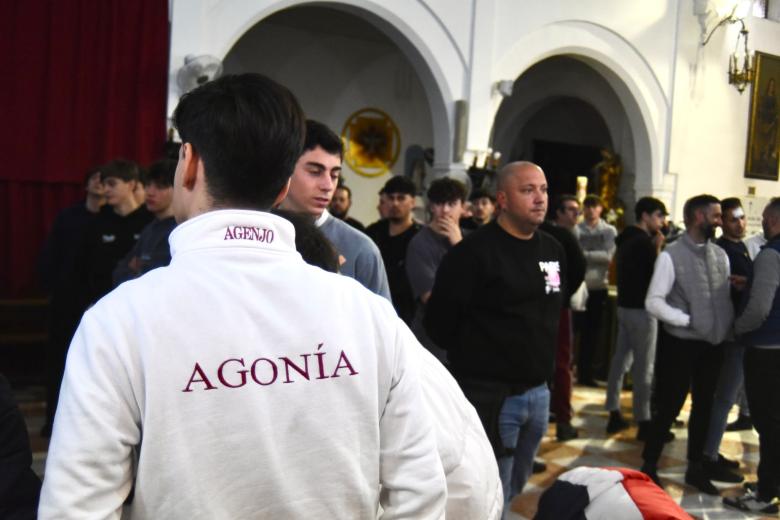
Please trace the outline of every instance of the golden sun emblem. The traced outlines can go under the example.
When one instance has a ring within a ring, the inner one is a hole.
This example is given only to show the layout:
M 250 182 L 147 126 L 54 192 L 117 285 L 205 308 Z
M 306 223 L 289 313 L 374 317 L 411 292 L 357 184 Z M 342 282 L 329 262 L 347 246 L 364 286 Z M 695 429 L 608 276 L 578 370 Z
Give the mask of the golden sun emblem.
M 366 108 L 353 113 L 348 119 L 342 130 L 342 137 L 344 141 L 345 149 L 344 159 L 353 171 L 363 176 L 370 177 L 376 177 L 387 173 L 394 165 L 398 157 L 400 149 L 400 134 L 398 128 L 389 116 L 381 110 L 370 108 Z

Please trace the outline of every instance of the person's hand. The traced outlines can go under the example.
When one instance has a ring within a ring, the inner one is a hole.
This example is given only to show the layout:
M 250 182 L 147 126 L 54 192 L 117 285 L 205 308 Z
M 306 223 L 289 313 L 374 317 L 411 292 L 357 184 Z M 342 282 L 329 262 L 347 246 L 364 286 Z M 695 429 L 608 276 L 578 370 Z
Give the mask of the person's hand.
M 654 245 L 657 251 L 660 251 L 665 241 L 665 238 L 663 234 L 659 232 L 656 232 L 652 238 L 653 245 Z
M 740 291 L 744 290 L 747 285 L 747 277 L 739 275 L 732 275 L 728 277 L 731 285 L 735 290 Z
M 454 217 L 446 216 L 445 217 L 437 218 L 432 221 L 430 225 L 434 232 L 444 236 L 448 239 L 451 245 L 455 245 L 462 240 L 462 233 L 458 222 Z

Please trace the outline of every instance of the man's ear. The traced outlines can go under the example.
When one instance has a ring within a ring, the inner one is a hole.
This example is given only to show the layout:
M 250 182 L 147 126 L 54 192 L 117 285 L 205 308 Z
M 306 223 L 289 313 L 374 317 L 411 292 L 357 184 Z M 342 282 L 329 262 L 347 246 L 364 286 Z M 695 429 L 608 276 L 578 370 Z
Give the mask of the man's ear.
M 506 193 L 503 191 L 497 191 L 496 194 L 496 204 L 500 209 L 504 209 L 505 208 L 506 200 Z
M 289 191 L 291 180 L 291 176 L 284 185 L 277 196 L 271 207 L 276 207 L 286 198 Z
M 190 143 L 183 143 L 180 151 L 182 166 L 182 183 L 183 187 L 191 191 L 194 187 L 198 176 L 198 170 L 203 167 L 202 160 Z

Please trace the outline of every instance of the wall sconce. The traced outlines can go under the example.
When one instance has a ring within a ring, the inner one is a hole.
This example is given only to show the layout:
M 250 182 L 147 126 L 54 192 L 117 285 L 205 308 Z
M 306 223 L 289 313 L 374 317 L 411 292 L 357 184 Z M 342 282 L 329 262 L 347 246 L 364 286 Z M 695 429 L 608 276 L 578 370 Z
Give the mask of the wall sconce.
M 748 46 L 748 39 L 749 33 L 742 18 L 735 17 L 735 13 L 738 6 L 735 5 L 730 14 L 719 21 L 702 42 L 702 46 L 706 46 L 714 33 L 723 25 L 739 23 L 741 28 L 736 40 L 734 52 L 729 57 L 729 62 L 728 75 L 729 83 L 735 86 L 740 94 L 744 91 L 747 85 L 753 81 L 754 75 L 753 56 L 750 52 Z
M 511 96 L 513 91 L 514 80 L 501 80 L 493 84 L 493 92 L 499 94 L 501 97 L 506 98 Z

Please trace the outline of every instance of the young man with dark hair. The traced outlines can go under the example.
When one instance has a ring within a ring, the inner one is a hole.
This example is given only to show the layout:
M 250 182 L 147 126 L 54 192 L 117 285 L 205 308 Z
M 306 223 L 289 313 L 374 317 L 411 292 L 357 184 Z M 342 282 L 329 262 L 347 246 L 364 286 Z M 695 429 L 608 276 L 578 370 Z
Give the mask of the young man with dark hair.
M 425 326 L 434 341 L 448 352 L 451 371 L 478 412 L 497 456 L 503 486 L 506 513 L 514 496 L 521 492 L 531 472 L 534 457 L 547 427 L 549 411 L 549 391 L 546 383 L 552 377 L 559 317 L 565 291 L 566 260 L 563 248 L 554 238 L 538 229 L 547 213 L 547 183 L 544 173 L 537 165 L 527 162 L 513 162 L 503 167 L 498 174 L 496 197 L 501 210 L 497 220 L 475 231 L 451 250 L 441 261 L 425 318 Z
M 744 356 L 744 374 L 745 386 L 754 425 L 759 435 L 759 452 L 760 456 L 757 473 L 758 480 L 743 496 L 723 499 L 726 505 L 748 512 L 777 515 L 780 496 L 780 384 L 780 282 L 780 198 L 774 197 L 765 208 L 762 217 L 762 226 L 767 243 L 755 259 L 744 312 L 735 321 L 735 332 L 747 347 Z
M 752 274 L 752 262 L 766 241 L 762 235 L 746 238 L 746 216 L 740 200 L 734 196 L 722 200 L 723 222 L 723 235 L 715 242 L 724 248 L 729 256 L 732 272 L 738 282 L 740 277 L 744 280 L 749 279 Z M 750 417 L 749 407 L 742 382 L 743 378 L 741 372 L 739 376 L 737 399 L 739 406 L 738 418 L 733 422 L 726 425 L 726 431 L 752 430 L 753 426 Z M 732 299 L 735 306 L 735 312 L 741 312 L 744 301 L 745 292 L 732 288 Z M 729 349 L 726 349 L 726 357 L 729 353 Z M 740 368 L 742 364 L 740 356 Z
M 580 203 L 576 196 L 571 194 L 563 194 L 556 197 L 553 207 L 553 219 L 558 226 L 563 227 L 575 234 L 576 228 L 581 212 L 580 207 Z M 571 289 L 576 290 L 577 288 Z
M 711 414 L 713 398 L 722 361 L 722 344 L 732 330 L 734 311 L 729 298 L 731 285 L 728 258 L 725 252 L 713 242 L 716 228 L 721 225 L 721 201 L 710 195 L 700 195 L 687 200 L 684 206 L 685 233 L 658 255 L 645 300 L 646 311 L 662 323 L 659 333 L 655 371 L 657 412 L 651 420 L 642 455 L 644 460 L 642 470 L 658 484 L 657 466 L 669 429 L 679 412 L 690 389 L 693 403 L 688 428 L 687 469 L 684 482 L 707 494 L 718 495 L 718 490 L 711 483 L 703 464 L 703 451 Z
M 317 225 L 336 248 L 343 261 L 341 265 L 341 273 L 356 280 L 375 293 L 391 299 L 385 268 L 378 248 L 366 235 L 331 215 L 327 210 L 335 191 L 342 168 L 343 146 L 340 137 L 323 124 L 312 120 L 306 120 L 306 134 L 303 153 L 296 163 L 290 182 L 290 188 L 286 198 L 281 203 L 281 208 L 311 214 Z
M 587 262 L 585 281 L 588 292 L 588 297 L 585 313 L 579 313 L 580 347 L 577 363 L 579 384 L 596 387 L 593 371 L 595 358 L 602 353 L 603 318 L 605 313 L 608 294 L 608 283 L 609 267 L 615 248 L 616 229 L 601 218 L 604 204 L 598 196 L 590 194 L 583 200 L 583 221 L 577 225 L 577 235 Z
M 663 244 L 662 228 L 667 212 L 663 202 L 653 197 L 642 197 L 635 205 L 635 224 L 626 227 L 616 239 L 616 258 L 618 299 L 617 308 L 618 334 L 609 372 L 605 407 L 610 414 L 606 430 L 610 434 L 626 429 L 629 425 L 620 412 L 620 392 L 622 388 L 624 375 L 630 367 L 632 368 L 634 418 L 639 426 L 638 438 L 645 439 L 651 418 L 650 406 L 657 336 L 657 320 L 645 310 L 645 301 L 655 262 Z
M 154 218 L 145 205 L 139 203 L 135 196 L 136 188 L 140 180 L 140 169 L 135 162 L 117 158 L 101 168 L 101 179 L 105 187 L 106 203 L 98 216 L 91 224 L 86 236 L 85 247 L 79 261 L 79 267 L 89 292 L 89 302 L 94 303 L 105 295 L 114 287 L 112 273 L 121 259 L 132 249 L 146 225 Z
M 704 448 L 704 466 L 711 480 L 739 483 L 743 481 L 743 476 L 735 471 L 739 466 L 738 462 L 727 459 L 718 453 L 723 435 L 726 430 L 729 411 L 736 401 L 743 387 L 744 376 L 743 361 L 745 346 L 738 340 L 731 338 L 723 344 L 723 362 L 714 397 L 708 432 Z M 744 306 L 745 288 L 752 275 L 752 261 L 743 240 L 746 229 L 746 216 L 739 199 L 733 197 L 721 200 L 722 216 L 722 236 L 715 242 L 728 254 L 732 284 L 730 298 L 736 314 L 739 314 Z M 747 429 L 752 429 L 752 424 L 747 406 L 740 405 L 740 419 L 748 424 Z
M 381 253 L 383 261 L 386 268 L 392 301 L 395 308 L 399 315 L 407 324 L 411 325 L 415 310 L 415 301 L 406 272 L 406 257 L 408 245 L 422 226 L 413 220 L 412 213 L 415 202 L 416 186 L 412 180 L 404 176 L 393 176 L 385 184 L 381 191 L 387 196 L 388 217 L 369 226 L 365 233 L 376 243 Z
M 409 243 L 406 254 L 406 270 L 416 307 L 415 316 L 412 328 L 423 345 L 434 353 L 442 362 L 446 362 L 446 352 L 429 338 L 422 326 L 425 305 L 430 297 L 439 264 L 444 256 L 451 248 L 462 240 L 463 232 L 459 226 L 460 219 L 466 197 L 466 187 L 460 182 L 451 178 L 441 178 L 432 182 L 427 192 L 430 221 L 427 225 L 422 227 Z
M 461 219 L 460 223 L 461 229 L 474 230 L 488 223 L 493 219 L 495 212 L 495 197 L 486 190 L 480 188 L 473 190 L 469 197 L 469 201 L 471 204 L 471 216 L 467 218 L 465 217 Z
M 173 181 L 177 162 L 167 159 L 163 159 L 151 165 L 144 177 L 145 193 L 145 207 L 156 217 L 142 231 L 139 238 L 131 250 L 117 265 L 113 272 L 114 287 L 123 282 L 137 277 L 155 268 L 164 266 L 169 264 L 171 258 L 168 237 L 176 225 L 172 209 Z
M 352 202 L 352 190 L 345 184 L 340 181 L 336 188 L 332 199 L 329 208 L 331 215 L 345 222 L 361 232 L 365 232 L 365 227 L 362 223 L 348 215 Z
M 226 75 L 183 95 L 172 117 L 183 141 L 174 181 L 174 214 L 180 223 L 171 235 L 172 264 L 121 285 L 85 313 L 71 348 L 47 465 L 38 518 L 118 518 L 132 488 L 135 494 L 124 513 L 133 518 L 283 518 L 324 517 L 374 518 L 380 504 L 385 518 L 441 518 L 445 512 L 446 484 L 432 426 L 423 400 L 414 349 L 421 348 L 387 302 L 348 279 L 305 264 L 295 249 L 293 225 L 267 211 L 285 197 L 291 173 L 300 155 L 306 126 L 302 110 L 290 91 L 260 74 Z
M 559 330 L 556 348 L 555 365 L 551 395 L 551 410 L 555 416 L 556 424 L 556 439 L 561 442 L 578 438 L 578 432 L 571 424 L 573 413 L 571 402 L 573 377 L 571 367 L 573 346 L 572 313 L 570 306 L 571 295 L 583 284 L 586 267 L 586 260 L 578 241 L 572 231 L 576 224 L 577 212 L 571 221 L 571 211 L 554 211 L 556 217 L 554 221 L 545 221 L 538 228 L 554 237 L 564 248 L 567 263 L 566 278 L 567 292 L 564 296 L 559 323 Z M 561 201 L 566 195 L 557 197 L 558 207 L 563 207 Z M 576 209 L 580 207 L 575 196 Z
M 67 350 L 80 319 L 90 300 L 89 294 L 79 274 L 78 260 L 85 246 L 85 237 L 92 221 L 96 218 L 105 202 L 105 195 L 99 168 L 88 170 L 84 182 L 86 195 L 85 199 L 61 211 L 57 216 L 42 249 L 39 259 L 38 266 L 43 285 L 50 295 L 49 343 L 46 355 L 46 378 L 47 402 L 46 421 L 40 433 L 45 437 L 50 437 L 64 368 Z

